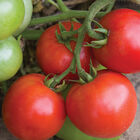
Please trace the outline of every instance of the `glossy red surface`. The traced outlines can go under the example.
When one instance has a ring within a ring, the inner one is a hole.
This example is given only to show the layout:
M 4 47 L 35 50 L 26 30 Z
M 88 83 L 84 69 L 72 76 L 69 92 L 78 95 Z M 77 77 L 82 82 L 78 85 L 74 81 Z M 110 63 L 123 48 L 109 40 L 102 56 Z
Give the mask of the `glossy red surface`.
M 130 9 L 118 9 L 111 12 L 102 18 L 100 22 L 103 26 L 104 28 L 108 29 L 109 33 L 108 37 L 108 41 L 106 45 L 99 49 L 93 49 L 93 53 L 96 59 L 103 65 L 113 70 L 124 73 L 131 73 L 140 72 L 140 13 Z
M 137 100 L 135 90 L 133 86 L 129 80 L 124 76 L 118 73 L 113 72 L 109 71 L 103 71 L 99 73 L 99 74 L 92 82 L 82 85 L 77 84 L 71 88 L 71 89 L 68 94 L 66 101 L 66 106 L 68 115 L 70 119 L 75 125 L 75 126 L 88 135 L 95 137 L 104 138 L 110 138 L 114 137 L 119 136 L 128 129 L 134 119 L 136 113 L 137 105 Z
M 73 53 L 68 50 L 64 44 L 58 42 L 57 38 L 56 37 L 56 30 L 60 33 L 59 27 L 57 23 L 56 25 L 54 25 L 45 30 L 45 31 L 40 38 L 38 42 L 36 53 L 38 62 L 43 71 L 47 74 L 51 73 L 56 74 L 60 74 L 66 70 L 70 65 L 73 57 Z M 89 67 L 90 59 L 91 55 L 90 48 L 86 47 L 83 47 L 80 54 L 80 58 L 82 67 L 88 72 L 89 71 Z M 67 21 L 69 22 L 62 22 L 62 23 L 68 32 L 69 31 L 72 25 L 71 22 Z M 73 74 L 71 73 L 64 79 L 78 79 L 78 78 L 77 74 Z M 75 31 L 81 27 L 81 24 L 76 22 L 73 22 L 74 28 Z M 71 41 L 70 44 L 71 44 L 71 48 L 74 50 L 76 43 L 75 41 Z M 84 41 L 85 41 L 84 43 L 89 41 L 91 39 L 87 36 L 86 36 Z M 76 34 L 75 38 L 77 36 Z
M 44 76 L 39 74 L 30 74 L 25 76 L 24 76 L 19 79 L 12 85 L 7 94 L 4 100 L 3 107 L 3 118 L 6 125 L 6 126 L 10 132 L 21 140 L 45 140 L 53 136 L 59 131 L 63 124 L 65 120 L 65 115 L 66 117 L 65 110 L 64 101 L 61 96 L 55 93 L 50 89 L 44 85 Z

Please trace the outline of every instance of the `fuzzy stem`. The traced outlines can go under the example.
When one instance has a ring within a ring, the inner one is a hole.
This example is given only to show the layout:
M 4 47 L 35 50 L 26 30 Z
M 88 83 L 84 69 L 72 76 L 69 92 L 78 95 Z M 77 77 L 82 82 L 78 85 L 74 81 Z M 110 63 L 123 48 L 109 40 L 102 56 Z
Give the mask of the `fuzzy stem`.
M 70 10 L 64 3 L 62 0 L 57 0 L 57 3 L 59 7 L 62 12 L 66 12 Z
M 46 4 L 48 2 L 53 5 L 58 9 L 60 9 L 57 3 L 56 3 L 52 0 L 45 0 Z
M 89 13 L 88 12 L 87 16 L 85 20 L 86 28 L 89 36 L 93 38 L 98 39 L 100 40 L 101 38 L 101 40 L 104 39 L 104 35 L 102 33 L 98 33 L 93 30 L 91 26 L 91 23 L 95 17 L 98 12 L 103 8 L 110 4 L 114 3 L 116 1 L 114 0 L 97 0 L 90 6 Z
M 38 39 L 44 31 L 45 30 L 26 30 L 22 33 L 22 37 L 28 40 L 38 40 Z
M 87 16 L 88 12 L 86 11 L 82 11 L 70 10 L 72 11 L 67 11 L 67 12 L 57 15 L 50 16 L 38 18 L 33 18 L 30 24 L 30 26 L 41 24 L 55 22 L 59 21 L 66 20 L 73 18 L 83 18 Z

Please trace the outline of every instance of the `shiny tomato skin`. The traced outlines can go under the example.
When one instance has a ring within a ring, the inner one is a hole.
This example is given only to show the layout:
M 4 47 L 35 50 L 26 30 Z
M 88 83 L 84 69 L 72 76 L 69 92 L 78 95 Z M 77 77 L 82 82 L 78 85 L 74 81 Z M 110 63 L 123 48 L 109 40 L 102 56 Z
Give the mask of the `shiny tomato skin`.
M 101 64 L 110 69 L 114 70 L 118 72 L 125 73 L 133 73 L 140 72 L 140 37 L 139 39 L 140 33 L 140 13 L 139 13 L 136 11 L 129 9 L 118 9 L 111 12 L 103 17 L 100 22 L 103 26 L 104 28 L 108 29 L 109 33 L 108 37 L 108 41 L 106 45 L 99 49 L 93 49 L 93 53 L 95 57 Z
M 65 46 L 64 44 L 58 42 L 57 38 L 56 37 L 56 30 L 60 33 L 58 24 L 56 24 L 45 30 L 45 31 L 41 36 L 38 42 L 37 47 L 36 53 L 37 57 L 38 64 L 39 64 L 43 71 L 47 74 L 51 73 L 56 74 L 60 74 L 66 70 L 70 65 L 73 57 L 73 53 L 68 50 Z M 89 48 L 87 47 L 83 47 L 80 54 L 80 58 L 82 67 L 88 72 L 89 70 L 90 57 L 91 53 Z M 77 74 L 74 74 L 70 73 L 67 77 L 67 78 L 65 76 L 65 79 L 77 79 L 78 78 Z M 71 26 L 71 22 L 67 21 L 68 22 L 63 22 L 61 23 L 65 26 L 66 30 L 70 30 Z M 76 22 L 73 22 L 74 28 L 74 30 L 79 29 L 81 26 L 81 24 Z M 74 50 L 76 43 L 75 41 L 71 41 L 71 46 L 73 50 Z M 85 38 L 85 42 L 88 42 L 90 39 L 87 35 Z
M 66 101 L 66 107 L 68 115 L 73 124 L 83 132 L 90 136 L 101 138 L 112 138 L 120 135 L 127 130 L 133 121 L 136 113 L 137 105 L 137 100 L 135 90 L 133 86 L 129 80 L 124 76 L 118 73 L 105 70 L 101 72 L 100 72 L 96 78 L 91 82 L 84 85 L 77 84 L 71 88 L 70 92 L 68 94 Z
M 20 78 L 12 85 L 8 91 L 4 100 L 3 107 L 2 106 L 3 114 L 3 118 L 6 125 L 6 126 L 11 133 L 21 140 L 45 140 L 53 136 L 59 131 L 63 124 L 66 116 L 65 111 L 64 102 L 63 98 L 59 95 L 55 93 L 50 89 L 44 85 L 44 76 L 39 74 L 30 74 Z

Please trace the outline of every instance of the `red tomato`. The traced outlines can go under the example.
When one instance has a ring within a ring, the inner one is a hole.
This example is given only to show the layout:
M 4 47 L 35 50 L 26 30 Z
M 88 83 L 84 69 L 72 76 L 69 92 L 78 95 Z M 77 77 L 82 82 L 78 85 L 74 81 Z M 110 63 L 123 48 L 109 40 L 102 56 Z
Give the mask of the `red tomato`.
M 60 74 L 66 70 L 70 65 L 73 57 L 73 53 L 68 50 L 65 46 L 64 44 L 58 42 L 57 38 L 56 37 L 56 30 L 57 30 L 59 34 L 60 32 L 58 24 L 56 24 L 47 29 L 46 30 L 42 35 L 39 40 L 37 46 L 37 52 L 36 50 L 37 60 L 38 62 L 43 71 L 47 74 L 51 73 L 56 74 Z M 80 54 L 81 66 L 82 64 L 83 69 L 88 72 L 89 70 L 90 57 L 91 53 L 89 48 L 87 47 L 83 47 Z M 71 27 L 71 22 L 67 21 L 69 22 L 64 22 L 62 23 L 65 27 L 67 31 L 69 31 Z M 71 73 L 64 79 L 76 79 L 78 78 L 77 74 L 73 74 Z M 76 22 L 73 22 L 74 28 L 74 30 L 76 30 L 80 28 L 81 24 Z M 74 50 L 76 43 L 75 41 L 71 41 L 71 46 L 73 50 Z M 84 41 L 87 42 L 91 39 L 87 36 L 86 36 Z M 77 37 L 77 36 L 78 35 L 74 36 Z
M 75 125 L 75 126 L 88 135 L 95 137 L 102 138 L 112 138 L 118 136 L 119 136 L 128 129 L 134 119 L 136 113 L 137 105 L 137 100 L 135 90 L 133 86 L 129 80 L 124 76 L 118 73 L 104 70 L 105 71 L 100 72 L 96 78 L 91 82 L 84 85 L 77 84 L 71 88 L 68 94 L 66 101 L 66 106 L 68 115 L 70 119 Z
M 126 73 L 131 73 L 140 72 L 140 13 L 137 12 L 133 10 L 127 9 L 118 9 L 111 12 L 102 18 L 100 22 L 103 26 L 105 28 L 109 30 L 109 32 L 108 41 L 106 45 L 99 49 L 93 49 L 93 52 L 96 59 L 103 65 L 108 68 L 119 72 Z
M 44 76 L 39 74 L 30 74 L 25 76 L 24 76 L 17 80 L 11 87 L 8 91 L 8 92 L 4 100 L 3 107 L 3 118 L 6 125 L 9 131 L 14 135 L 21 140 L 45 140 L 53 136 L 59 131 L 63 124 L 66 116 L 65 111 L 64 102 L 63 98 L 59 95 L 55 93 L 50 89 L 44 85 Z

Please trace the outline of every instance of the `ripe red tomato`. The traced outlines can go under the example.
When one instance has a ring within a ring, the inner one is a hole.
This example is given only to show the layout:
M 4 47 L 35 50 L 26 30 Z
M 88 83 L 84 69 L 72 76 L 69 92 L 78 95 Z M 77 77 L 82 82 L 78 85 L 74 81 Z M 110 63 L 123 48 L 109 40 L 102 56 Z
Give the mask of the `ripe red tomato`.
M 111 12 L 102 18 L 100 22 L 103 26 L 105 28 L 109 30 L 109 32 L 108 41 L 106 45 L 99 49 L 93 49 L 93 52 L 96 59 L 103 65 L 108 68 L 119 72 L 126 73 L 131 73 L 140 72 L 140 13 L 137 12 L 133 10 L 127 9 L 118 9 Z
M 100 71 L 97 77 L 91 82 L 84 85 L 77 84 L 71 88 L 66 100 L 66 106 L 68 115 L 70 119 L 75 125 L 75 126 L 88 135 L 95 137 L 102 138 L 112 138 L 118 136 L 119 136 L 128 129 L 134 119 L 136 113 L 137 105 L 137 100 L 135 90 L 133 86 L 129 80 L 124 76 L 118 73 L 105 70 L 101 72 Z
M 25 76 L 24 76 L 17 80 L 11 87 L 8 91 L 8 92 L 4 100 L 3 107 L 2 106 L 3 112 L 3 118 L 6 125 L 9 131 L 18 138 L 22 140 L 45 140 L 53 136 L 59 131 L 63 124 L 66 116 L 65 111 L 64 101 L 62 97 L 59 95 L 55 93 L 50 89 L 44 85 L 44 76 L 39 74 L 30 74 Z
M 73 53 L 68 50 L 65 46 L 64 44 L 58 42 L 57 38 L 56 37 L 56 30 L 57 30 L 59 34 L 60 32 L 58 24 L 56 24 L 47 29 L 42 35 L 39 40 L 37 46 L 37 52 L 36 50 L 37 60 L 38 62 L 43 71 L 47 74 L 51 73 L 56 74 L 60 74 L 66 70 L 70 65 L 73 57 Z M 83 47 L 81 51 L 80 58 L 83 69 L 88 72 L 89 70 L 90 57 L 91 53 L 89 48 L 87 47 Z M 71 23 L 69 20 L 68 22 L 64 22 L 62 23 L 65 27 L 67 31 L 69 31 L 71 27 Z M 73 74 L 71 73 L 64 79 L 76 79 L 78 78 L 77 74 Z M 76 30 L 80 28 L 81 24 L 76 22 L 73 22 L 74 28 L 74 30 Z M 73 50 L 74 50 L 76 43 L 75 41 L 71 41 L 70 43 Z M 91 39 L 87 36 L 86 36 L 84 41 L 87 42 Z

